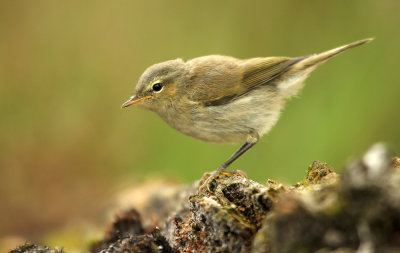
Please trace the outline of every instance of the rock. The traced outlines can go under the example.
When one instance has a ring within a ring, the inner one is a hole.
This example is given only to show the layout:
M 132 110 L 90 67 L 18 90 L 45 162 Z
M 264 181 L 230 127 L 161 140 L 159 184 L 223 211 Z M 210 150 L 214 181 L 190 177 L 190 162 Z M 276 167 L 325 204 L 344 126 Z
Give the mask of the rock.
M 166 253 L 185 252 L 210 252 L 295 253 L 345 253 L 400 252 L 400 159 L 391 155 L 383 144 L 376 144 L 362 157 L 351 160 L 339 176 L 329 165 L 316 161 L 309 167 L 305 180 L 292 186 L 284 185 L 269 179 L 264 186 L 238 174 L 230 175 L 222 175 L 211 181 L 207 191 L 197 193 L 198 182 L 188 186 L 168 187 L 168 191 L 152 189 L 151 194 L 145 197 L 141 196 L 140 214 L 134 208 L 118 214 L 108 227 L 103 240 L 93 245 L 92 252 L 162 252 Z M 33 248 L 22 246 L 11 253 L 34 252 L 59 252 L 63 251 L 32 251 Z M 52 250 L 44 247 L 43 250 Z
M 10 251 L 10 253 L 64 253 L 63 249 L 53 248 L 46 246 L 39 245 L 30 243 L 26 243 L 22 245 L 13 250 Z
M 268 192 L 268 188 L 251 180 L 236 175 L 228 176 L 223 175 L 219 177 L 211 183 L 210 192 L 194 195 L 189 198 L 190 207 L 187 213 L 173 216 L 167 221 L 167 229 L 164 233 L 170 244 L 180 252 L 245 252 L 250 250 L 253 236 L 261 226 L 261 222 L 273 206 L 273 198 L 269 197 Z
M 275 205 L 274 209 L 263 222 L 262 228 L 256 235 L 252 252 L 340 252 L 400 252 L 400 172 L 397 164 L 398 158 L 391 159 L 391 155 L 382 144 L 374 145 L 361 159 L 354 159 L 345 168 L 342 175 L 338 176 L 332 172 L 327 173 L 321 179 L 319 173 L 311 172 L 319 178 L 309 189 L 297 190 L 282 195 L 280 201 Z
M 104 248 L 99 251 L 98 252 L 96 248 L 93 252 L 110 253 L 130 253 L 128 252 L 137 253 L 177 253 L 178 251 L 170 247 L 168 243 L 162 235 L 158 229 L 157 229 L 148 234 L 140 235 L 135 235 L 137 236 L 131 235 L 125 236 L 109 244 Z

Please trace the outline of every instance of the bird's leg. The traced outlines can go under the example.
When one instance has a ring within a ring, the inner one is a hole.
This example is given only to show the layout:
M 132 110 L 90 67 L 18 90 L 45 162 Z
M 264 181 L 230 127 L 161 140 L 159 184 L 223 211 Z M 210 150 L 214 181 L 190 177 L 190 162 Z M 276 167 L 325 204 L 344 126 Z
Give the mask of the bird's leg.
M 239 170 L 231 171 L 225 171 L 226 168 L 253 146 L 258 142 L 259 138 L 258 134 L 257 133 L 253 133 L 249 135 L 248 141 L 241 146 L 233 155 L 214 172 L 205 176 L 209 176 L 205 179 L 204 180 L 204 175 L 202 180 L 200 181 L 199 192 L 203 192 L 207 187 L 208 190 L 208 187 L 209 183 L 220 175 L 233 175 L 235 174 L 243 176 L 247 178 L 247 174 L 243 171 Z

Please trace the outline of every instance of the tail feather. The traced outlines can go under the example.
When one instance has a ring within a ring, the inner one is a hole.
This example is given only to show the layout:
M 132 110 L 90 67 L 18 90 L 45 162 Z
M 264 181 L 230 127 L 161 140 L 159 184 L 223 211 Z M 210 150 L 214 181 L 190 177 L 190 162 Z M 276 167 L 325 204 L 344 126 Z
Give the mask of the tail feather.
M 314 68 L 324 63 L 328 60 L 337 55 L 349 49 L 369 42 L 373 40 L 373 38 L 368 38 L 366 39 L 360 40 L 352 43 L 335 48 L 318 54 L 311 55 L 307 57 L 303 60 L 293 66 L 293 70 L 297 70 L 297 71 L 309 68 L 310 67 L 314 67 Z
M 369 38 L 362 40 L 358 41 L 342 46 L 317 54 L 312 55 L 300 58 L 300 60 L 291 66 L 286 72 L 279 76 L 280 83 L 279 81 L 278 87 L 283 97 L 288 98 L 296 94 L 304 85 L 304 81 L 313 70 L 333 57 L 349 49 L 363 44 L 371 41 L 374 38 Z

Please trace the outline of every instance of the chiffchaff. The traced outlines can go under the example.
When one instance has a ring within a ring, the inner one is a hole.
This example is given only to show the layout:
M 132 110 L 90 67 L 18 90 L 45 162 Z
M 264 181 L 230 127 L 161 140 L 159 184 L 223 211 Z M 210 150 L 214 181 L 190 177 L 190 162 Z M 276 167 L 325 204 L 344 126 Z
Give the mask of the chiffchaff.
M 241 60 L 227 56 L 213 55 L 196 58 L 185 62 L 181 59 L 172 60 L 156 64 L 150 67 L 142 74 L 136 87 L 134 95 L 121 106 L 125 107 L 136 104 L 155 112 L 172 127 L 187 135 L 204 141 L 222 144 L 244 142 L 244 144 L 202 184 L 201 189 L 208 185 L 211 180 L 220 174 L 233 162 L 240 156 L 257 143 L 260 137 L 269 131 L 278 119 L 282 108 L 286 100 L 298 92 L 304 86 L 304 81 L 312 71 L 336 55 L 350 48 L 358 46 L 372 40 L 368 38 L 318 54 L 300 57 L 270 57 Z

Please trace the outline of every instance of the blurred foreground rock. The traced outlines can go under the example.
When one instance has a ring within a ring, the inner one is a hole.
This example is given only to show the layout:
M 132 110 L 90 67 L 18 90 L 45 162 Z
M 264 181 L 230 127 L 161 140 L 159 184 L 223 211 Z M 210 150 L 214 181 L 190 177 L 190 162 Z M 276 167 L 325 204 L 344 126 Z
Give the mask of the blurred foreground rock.
M 258 252 L 283 253 L 312 252 L 325 253 L 330 252 L 341 253 L 400 252 L 400 161 L 398 157 L 393 158 L 384 145 L 375 144 L 362 158 L 351 160 L 341 175 L 336 174 L 327 164 L 315 162 L 309 167 L 305 180 L 293 186 L 283 185 L 269 179 L 264 185 L 239 176 L 220 176 L 211 183 L 209 191 L 197 195 L 197 182 L 190 186 L 170 188 L 166 190 L 153 191 L 139 207 L 132 204 L 131 209 L 119 213 L 108 227 L 104 239 L 92 246 L 92 252 Z M 14 252 L 42 252 L 27 250 Z M 128 199 L 124 203 L 136 203 Z

